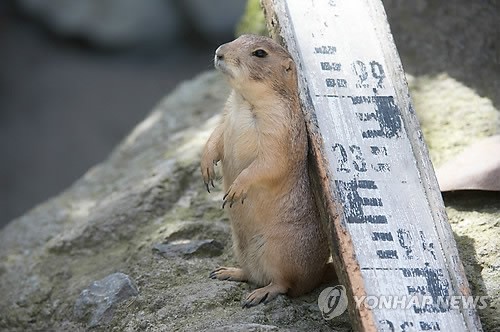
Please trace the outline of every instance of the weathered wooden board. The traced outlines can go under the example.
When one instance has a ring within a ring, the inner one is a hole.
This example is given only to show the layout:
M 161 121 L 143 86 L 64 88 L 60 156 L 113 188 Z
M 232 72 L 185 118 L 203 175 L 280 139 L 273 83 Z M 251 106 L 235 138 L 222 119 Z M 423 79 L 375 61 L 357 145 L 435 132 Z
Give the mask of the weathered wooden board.
M 433 169 L 411 101 L 401 63 L 391 35 L 382 3 L 378 0 L 288 0 L 262 0 L 269 26 L 287 47 L 298 66 L 301 98 L 306 116 L 316 168 L 316 182 L 320 188 L 323 217 L 329 222 L 333 255 L 342 283 L 346 285 L 350 296 L 349 311 L 358 330 L 372 331 L 377 330 L 408 331 L 438 330 L 443 331 L 481 331 L 481 325 L 473 306 L 457 309 L 443 304 L 442 300 L 455 296 L 471 296 L 470 291 L 447 218 Z M 410 307 L 384 308 L 364 306 L 357 307 L 352 299 L 367 296 L 394 296 L 402 299 L 420 295 L 431 298 L 431 302 Z

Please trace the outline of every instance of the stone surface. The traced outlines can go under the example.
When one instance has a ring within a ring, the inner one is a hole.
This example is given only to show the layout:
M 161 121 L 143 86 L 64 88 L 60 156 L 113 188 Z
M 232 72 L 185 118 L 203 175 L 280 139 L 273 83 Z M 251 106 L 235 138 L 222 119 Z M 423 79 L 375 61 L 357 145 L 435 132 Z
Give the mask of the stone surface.
M 349 331 L 350 327 L 346 313 L 328 322 L 323 319 L 317 305 L 317 299 L 322 288 L 297 299 L 280 296 L 269 304 L 241 310 L 241 300 L 253 287 L 246 284 L 210 280 L 207 274 L 217 266 L 235 264 L 231 250 L 227 218 L 220 208 L 222 197 L 220 180 L 212 194 L 206 193 L 199 171 L 199 157 L 203 145 L 216 124 L 228 91 L 227 86 L 217 74 L 210 72 L 182 85 L 154 109 L 115 150 L 107 160 L 91 169 L 77 182 L 63 193 L 15 220 L 0 232 L 0 330 L 15 331 L 37 330 L 84 331 L 87 326 L 73 317 L 74 304 L 81 292 L 92 282 L 120 270 L 135 280 L 140 292 L 134 299 L 118 303 L 107 328 L 96 326 L 95 331 L 193 331 L 255 328 L 256 331 L 275 328 L 285 331 Z M 472 80 L 462 80 L 457 76 L 447 75 L 444 66 L 442 74 L 410 72 L 409 81 L 411 90 L 433 158 L 438 165 L 473 141 L 498 131 L 496 97 L 478 92 Z M 500 290 L 499 197 L 467 192 L 461 196 L 446 195 L 444 199 L 473 294 L 490 296 L 490 306 L 479 312 L 485 331 L 492 331 L 500 325 L 499 308 Z M 174 256 L 166 258 L 153 253 L 151 249 L 155 243 L 214 239 L 225 245 L 222 255 L 213 257 L 195 257 Z M 475 76 L 493 80 L 497 79 L 494 67 L 484 63 Z M 421 15 L 419 24 L 431 24 L 436 17 Z M 400 30 L 410 40 L 417 30 Z M 413 58 L 402 56 L 405 66 Z M 401 54 L 406 55 L 404 45 L 399 45 Z M 466 63 L 482 60 L 468 58 Z M 476 112 L 465 112 L 473 106 Z M 450 34 L 449 39 L 460 37 Z
M 202 147 L 219 119 L 219 115 L 229 91 L 219 74 L 209 72 L 183 84 L 160 103 L 144 121 L 140 123 L 103 163 L 92 168 L 68 190 L 7 225 L 0 233 L 0 330 L 18 331 L 35 330 L 80 331 L 88 325 L 73 316 L 75 303 L 81 293 L 92 281 L 100 279 L 116 271 L 121 271 L 135 280 L 140 292 L 134 299 L 117 303 L 111 319 L 106 326 L 95 326 L 95 331 L 193 331 L 235 326 L 271 325 L 284 329 L 328 331 L 332 329 L 340 331 L 350 330 L 346 315 L 329 322 L 323 320 L 316 303 L 319 290 L 300 299 L 281 297 L 272 303 L 247 310 L 241 310 L 241 299 L 253 288 L 249 285 L 226 281 L 221 282 L 208 279 L 209 272 L 218 266 L 235 266 L 230 243 L 230 228 L 221 205 L 222 198 L 221 183 L 209 194 L 203 184 L 199 170 L 199 159 Z M 151 251 L 155 243 L 179 244 L 188 240 L 202 254 L 161 256 Z M 203 249 L 207 239 L 214 239 L 207 245 L 212 248 L 219 242 L 225 248 L 212 258 L 213 251 Z
M 86 322 L 89 328 L 101 325 L 107 325 L 113 316 L 114 309 L 118 303 L 134 296 L 138 295 L 139 292 L 135 283 L 128 275 L 121 273 L 114 273 L 102 279 L 91 283 L 88 288 L 84 289 L 76 301 L 74 308 L 74 315 L 78 320 Z
M 208 330 L 208 331 L 213 332 L 254 332 L 275 331 L 279 331 L 279 327 L 270 325 L 252 324 L 234 324 L 232 325 L 224 326 Z
M 161 243 L 153 245 L 153 250 L 157 252 L 164 257 L 181 256 L 191 257 L 192 256 L 205 257 L 209 257 L 218 256 L 222 254 L 224 247 L 221 243 L 217 241 L 212 239 L 202 240 L 195 240 L 185 239 L 183 240 L 178 240 L 168 243 Z

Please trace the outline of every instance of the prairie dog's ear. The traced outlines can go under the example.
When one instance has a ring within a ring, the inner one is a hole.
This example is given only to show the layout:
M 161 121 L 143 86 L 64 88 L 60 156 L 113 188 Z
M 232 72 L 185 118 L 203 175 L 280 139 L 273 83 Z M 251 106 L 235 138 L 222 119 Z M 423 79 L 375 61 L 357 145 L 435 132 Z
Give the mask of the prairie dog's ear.
M 293 73 L 295 69 L 295 65 L 292 59 L 291 58 L 287 58 L 287 59 L 282 60 L 282 66 L 285 74 L 286 73 Z

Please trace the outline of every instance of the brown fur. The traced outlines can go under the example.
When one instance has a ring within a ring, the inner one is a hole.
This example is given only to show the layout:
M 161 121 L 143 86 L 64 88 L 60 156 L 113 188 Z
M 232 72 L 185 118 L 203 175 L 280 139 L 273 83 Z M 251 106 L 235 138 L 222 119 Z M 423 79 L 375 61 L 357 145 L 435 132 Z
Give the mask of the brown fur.
M 228 207 L 232 227 L 234 252 L 242 268 L 219 268 L 211 273 L 212 278 L 224 280 L 249 281 L 261 287 L 250 294 L 243 304 L 247 307 L 271 300 L 279 294 L 286 293 L 291 296 L 296 296 L 309 292 L 321 283 L 327 270 L 332 271 L 326 265 L 329 255 L 326 236 L 321 227 L 319 216 L 312 196 L 307 167 L 307 137 L 305 125 L 298 98 L 297 77 L 295 65 L 287 51 L 269 38 L 250 35 L 245 35 L 219 47 L 216 52 L 215 67 L 226 75 L 233 89 L 227 101 L 222 121 L 209 138 L 203 153 L 201 165 L 202 173 L 206 186 L 214 180 L 214 163 L 222 162 L 224 186 L 226 193 L 224 204 Z M 261 59 L 251 53 L 261 48 L 269 54 Z

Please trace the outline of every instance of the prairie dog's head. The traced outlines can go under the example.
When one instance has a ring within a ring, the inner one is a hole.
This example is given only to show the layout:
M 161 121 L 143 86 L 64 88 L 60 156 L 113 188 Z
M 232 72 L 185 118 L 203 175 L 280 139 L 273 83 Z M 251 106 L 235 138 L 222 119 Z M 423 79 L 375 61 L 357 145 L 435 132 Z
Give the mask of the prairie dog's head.
M 251 102 L 254 102 L 271 95 L 289 99 L 292 94 L 297 94 L 297 88 L 296 67 L 290 55 L 284 48 L 268 37 L 253 35 L 243 35 L 233 41 L 222 45 L 216 50 L 214 59 L 215 67 L 225 75 L 234 89 Z

